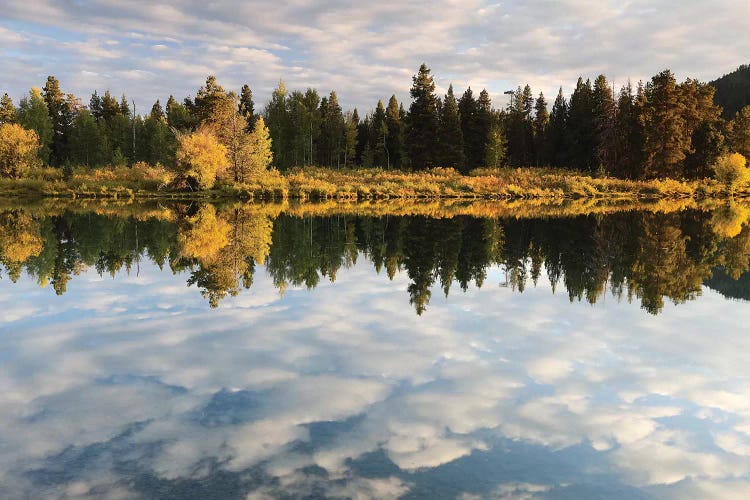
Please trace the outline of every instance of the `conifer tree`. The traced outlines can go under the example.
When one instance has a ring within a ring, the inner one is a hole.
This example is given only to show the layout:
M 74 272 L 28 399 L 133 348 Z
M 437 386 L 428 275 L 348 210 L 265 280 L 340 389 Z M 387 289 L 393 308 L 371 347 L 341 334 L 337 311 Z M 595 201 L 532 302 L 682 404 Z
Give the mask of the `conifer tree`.
M 168 126 L 177 130 L 189 130 L 192 126 L 192 119 L 189 111 L 183 104 L 176 101 L 172 95 L 169 96 L 166 107 L 166 114 Z
M 437 99 L 434 81 L 426 64 L 422 64 L 417 74 L 413 78 L 413 83 L 410 93 L 413 100 L 409 110 L 409 124 L 407 134 L 407 151 L 412 168 L 419 170 L 435 166 L 438 130 Z
M 121 97 L 120 103 L 119 107 L 121 115 L 127 118 L 131 118 L 131 112 L 127 98 L 125 94 L 124 93 Z
M 546 155 L 551 165 L 558 167 L 564 166 L 567 158 L 567 121 L 568 107 L 561 87 L 553 104 L 546 138 L 547 150 Z
M 103 117 L 103 107 L 101 98 L 95 89 L 90 99 L 89 105 L 89 109 L 92 115 L 97 122 Z
M 395 95 L 392 95 L 386 109 L 386 125 L 388 130 L 388 134 L 386 142 L 390 160 L 390 163 L 393 168 L 399 169 L 403 167 L 404 145 L 404 126 L 402 113 L 403 107 L 400 108 Z
M 252 92 L 249 86 L 246 83 L 241 89 L 239 101 L 239 111 L 244 118 L 246 119 L 248 132 L 254 129 L 255 121 L 257 118 L 254 111 L 254 105 Z
M 151 110 L 150 117 L 158 120 L 166 122 L 166 118 L 162 107 L 158 98 L 153 105 Z
M 458 106 L 451 83 L 445 96 L 440 117 L 440 131 L 439 142 L 440 152 L 438 164 L 442 166 L 464 170 L 465 163 L 464 156 L 464 143 Z
M 67 140 L 68 124 L 66 120 L 66 101 L 65 96 L 60 89 L 59 82 L 54 76 L 49 76 L 43 90 L 43 95 L 49 116 L 53 126 L 53 132 L 52 141 L 50 145 L 50 160 L 53 165 L 60 165 L 65 161 L 67 154 L 66 146 Z
M 687 131 L 685 120 L 685 110 L 675 78 L 670 70 L 665 70 L 652 78 L 645 88 L 645 102 L 643 112 L 644 129 L 646 133 L 644 144 L 644 173 L 647 177 L 670 176 L 679 176 L 681 172 L 681 164 L 686 156 L 686 152 L 689 148 L 691 138 Z
M 116 99 L 112 96 L 109 90 L 107 90 L 101 100 L 101 117 L 109 124 L 116 115 L 122 115 L 120 105 Z
M 593 92 L 590 80 L 579 78 L 570 100 L 568 113 L 567 128 L 570 141 L 568 155 L 569 166 L 577 170 L 593 172 L 596 167 L 596 127 L 594 117 L 593 100 L 592 96 Z
M 373 113 L 370 122 L 370 138 L 369 142 L 371 146 L 372 158 L 373 166 L 380 167 L 389 167 L 390 163 L 390 159 L 389 152 L 387 148 L 387 140 L 388 130 L 386 122 L 386 115 L 384 106 L 382 100 L 378 100 L 375 111 Z
M 479 106 L 477 100 L 474 98 L 472 89 L 469 87 L 464 92 L 458 103 L 461 126 L 462 136 L 464 144 L 464 154 L 465 166 L 467 170 L 479 167 L 485 161 L 481 154 L 481 130 L 479 124 Z
M 728 128 L 728 140 L 729 146 L 732 152 L 736 152 L 741 154 L 747 158 L 750 158 L 750 106 L 746 106 L 739 110 L 735 115 Z
M 533 121 L 533 134 L 535 158 L 536 166 L 545 165 L 549 162 L 546 155 L 547 149 L 546 145 L 547 137 L 547 130 L 549 126 L 550 117 L 547 108 L 547 103 L 541 91 L 534 105 L 535 114 Z
M 283 81 L 280 80 L 278 86 L 273 93 L 270 102 L 266 105 L 265 116 L 265 124 L 267 125 L 272 142 L 273 155 L 275 164 L 278 168 L 283 170 L 291 166 L 291 158 L 289 154 L 290 145 L 288 140 L 289 120 L 286 104 L 287 91 Z
M 599 75 L 596 79 L 593 86 L 592 99 L 593 116 L 595 132 L 595 142 L 596 152 L 595 168 L 602 168 L 609 173 L 614 169 L 615 159 L 615 152 L 614 148 L 615 140 L 615 127 L 614 129 L 616 109 L 612 88 L 604 75 Z
M 11 98 L 6 92 L 0 99 L 0 124 L 7 123 L 15 123 L 17 118 L 16 114 L 16 110 Z

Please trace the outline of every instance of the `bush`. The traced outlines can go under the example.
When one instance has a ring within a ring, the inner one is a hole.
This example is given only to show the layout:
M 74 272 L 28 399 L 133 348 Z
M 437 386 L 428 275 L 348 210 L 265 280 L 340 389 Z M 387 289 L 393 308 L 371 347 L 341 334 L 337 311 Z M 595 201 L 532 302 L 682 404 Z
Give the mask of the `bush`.
M 737 188 L 747 183 L 750 178 L 750 170 L 746 166 L 747 161 L 745 157 L 738 153 L 731 153 L 719 157 L 714 165 L 714 170 L 717 180 L 726 186 L 730 194 Z
M 4 177 L 17 178 L 26 175 L 33 166 L 37 165 L 38 161 L 39 140 L 35 131 L 25 129 L 21 125 L 6 123 L 0 126 L 0 176 Z

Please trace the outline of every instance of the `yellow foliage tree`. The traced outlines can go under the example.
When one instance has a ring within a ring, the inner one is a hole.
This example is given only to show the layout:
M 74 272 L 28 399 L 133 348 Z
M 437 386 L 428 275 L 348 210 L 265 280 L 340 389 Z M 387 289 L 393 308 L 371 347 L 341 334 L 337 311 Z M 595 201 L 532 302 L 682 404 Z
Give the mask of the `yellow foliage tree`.
M 231 227 L 228 223 L 217 217 L 216 210 L 213 205 L 205 205 L 193 216 L 189 218 L 187 228 L 178 232 L 178 243 L 182 255 L 189 258 L 195 258 L 204 263 L 213 263 L 219 253 L 229 242 L 229 235 Z
M 258 117 L 253 130 L 249 135 L 249 148 L 250 152 L 248 166 L 248 175 L 257 176 L 261 174 L 269 168 L 273 161 L 272 142 L 269 131 L 264 121 L 263 117 Z
M 209 189 L 213 187 L 217 177 L 226 169 L 228 164 L 226 147 L 220 143 L 217 137 L 207 129 L 202 128 L 190 134 L 179 136 L 176 157 L 176 170 L 178 175 L 194 181 L 200 189 Z
M 710 223 L 711 228 L 716 234 L 726 238 L 733 238 L 741 233 L 743 225 L 747 223 L 750 216 L 750 210 L 744 206 L 734 202 L 730 203 L 714 211 L 711 218 Z
M 750 170 L 746 166 L 747 160 L 742 154 L 736 153 L 721 155 L 713 166 L 717 180 L 727 186 L 728 191 L 732 194 L 736 188 L 746 184 L 750 179 Z
M 39 140 L 37 135 L 33 130 L 28 130 L 17 124 L 5 123 L 0 126 L 0 176 L 5 177 L 17 178 L 21 177 L 28 172 L 31 167 L 38 163 Z

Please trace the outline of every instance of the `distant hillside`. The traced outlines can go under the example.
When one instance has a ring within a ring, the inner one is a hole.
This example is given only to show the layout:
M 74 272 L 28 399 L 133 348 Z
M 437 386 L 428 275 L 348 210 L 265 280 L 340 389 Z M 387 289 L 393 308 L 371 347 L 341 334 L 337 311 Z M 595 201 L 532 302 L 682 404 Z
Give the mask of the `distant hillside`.
M 723 116 L 729 120 L 734 117 L 735 113 L 744 107 L 750 105 L 750 65 L 742 65 L 736 70 L 714 81 L 709 83 L 716 88 L 715 101 L 724 108 Z
M 750 301 L 750 273 L 743 273 L 738 280 L 734 280 L 726 274 L 722 267 L 718 267 L 713 270 L 713 276 L 703 284 L 728 298 L 739 299 Z

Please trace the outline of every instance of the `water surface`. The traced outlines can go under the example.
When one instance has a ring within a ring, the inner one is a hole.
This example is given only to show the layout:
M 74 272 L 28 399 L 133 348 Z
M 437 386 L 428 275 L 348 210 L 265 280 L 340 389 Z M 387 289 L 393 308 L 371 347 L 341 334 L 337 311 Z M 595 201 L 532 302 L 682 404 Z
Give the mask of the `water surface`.
M 750 311 L 750 229 L 745 208 L 734 204 L 711 211 L 630 211 L 613 214 L 551 218 L 381 216 L 303 217 L 262 207 L 174 206 L 137 209 L 13 209 L 0 212 L 0 487 L 5 498 L 256 498 L 273 497 L 394 498 L 721 498 L 750 496 L 750 345 L 746 324 Z

